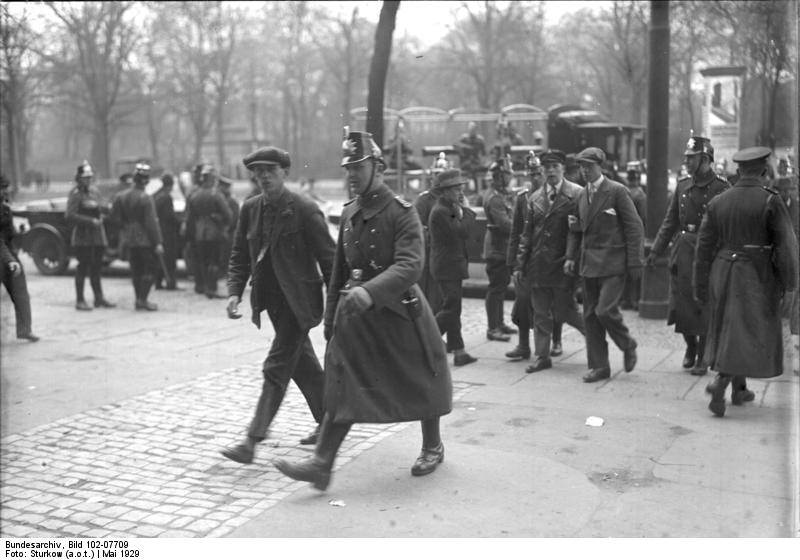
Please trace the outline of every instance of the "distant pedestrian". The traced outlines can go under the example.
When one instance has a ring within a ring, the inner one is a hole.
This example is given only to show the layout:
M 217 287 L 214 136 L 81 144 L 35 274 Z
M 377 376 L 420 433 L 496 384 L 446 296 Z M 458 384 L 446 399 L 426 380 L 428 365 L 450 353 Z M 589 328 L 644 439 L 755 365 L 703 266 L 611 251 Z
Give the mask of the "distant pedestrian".
M 263 147 L 245 156 L 243 162 L 261 188 L 262 194 L 245 200 L 239 215 L 228 270 L 228 294 L 227 311 L 229 318 L 239 319 L 238 308 L 249 279 L 252 322 L 261 328 L 261 312 L 266 310 L 275 333 L 267 356 L 263 363 L 263 382 L 259 398 L 244 441 L 222 451 L 223 456 L 240 463 L 253 463 L 256 445 L 266 439 L 269 428 L 283 400 L 289 383 L 293 380 L 301 391 L 317 424 L 323 421 L 323 398 L 325 387 L 323 371 L 308 335 L 309 330 L 321 321 L 323 313 L 323 286 L 329 283 L 334 253 L 334 245 L 322 212 L 313 200 L 288 189 L 284 184 L 291 167 L 290 153 L 275 147 Z M 320 427 L 312 434 L 301 440 L 300 444 L 315 444 Z
M 40 338 L 32 333 L 32 317 L 30 299 L 24 269 L 19 259 L 13 243 L 15 232 L 12 212 L 8 202 L 10 194 L 10 184 L 4 175 L 0 175 L 0 279 L 13 303 L 15 312 L 17 338 L 35 342 Z
M 176 271 L 176 265 L 178 253 L 178 243 L 180 227 L 180 222 L 176 216 L 172 194 L 174 183 L 174 177 L 168 173 L 161 176 L 162 187 L 154 193 L 153 199 L 163 239 L 164 252 L 163 259 L 166 271 L 160 266 L 156 268 L 155 283 L 155 289 L 177 290 Z
M 69 193 L 65 217 L 68 224 L 72 227 L 70 244 L 78 261 L 75 276 L 76 310 L 91 311 L 92 307 L 87 304 L 84 297 L 85 278 L 89 277 L 94 296 L 94 308 L 114 308 L 114 304 L 105 299 L 102 288 L 101 279 L 104 252 L 108 244 L 103 217 L 109 213 L 109 208 L 101 199 L 99 191 L 92 186 L 93 171 L 88 162 L 84 161 L 77 169 L 75 179 L 76 185 Z
M 589 372 L 582 378 L 587 384 L 611 377 L 606 333 L 624 354 L 624 369 L 627 373 L 633 370 L 637 362 L 636 343 L 625 324 L 618 306 L 625 284 L 626 273 L 638 282 L 643 264 L 643 227 L 627 188 L 603 175 L 602 166 L 605 161 L 605 154 L 600 148 L 588 147 L 576 156 L 587 186 L 579 195 L 577 205 L 577 216 L 570 215 L 568 219 L 572 237 L 564 267 L 565 273 L 572 274 L 578 271 L 583 283 L 583 309 Z
M 638 161 L 630 161 L 627 165 L 627 171 L 626 183 L 638 215 L 642 221 L 644 229 L 646 229 L 647 217 L 647 197 L 641 185 L 642 164 Z M 629 309 L 638 310 L 638 304 L 641 292 L 641 280 L 635 281 L 630 275 L 626 275 L 626 285 L 620 305 L 620 309 Z
M 238 201 L 232 196 L 232 187 L 233 181 L 227 177 L 221 176 L 218 179 L 218 187 L 220 192 L 224 198 L 231 212 L 231 221 L 225 233 L 225 239 L 222 246 L 220 264 L 221 276 L 227 275 L 228 266 L 233 243 L 233 240 L 240 210 Z
M 678 182 L 667 211 L 647 259 L 647 266 L 653 266 L 656 258 L 671 247 L 669 262 L 670 284 L 669 310 L 667 324 L 675 326 L 675 331 L 682 334 L 686 344 L 682 367 L 691 370 L 692 375 L 701 376 L 707 374 L 708 366 L 704 359 L 709 316 L 707 305 L 699 305 L 693 295 L 692 281 L 698 232 L 709 202 L 731 186 L 724 177 L 717 174 L 712 167 L 714 159 L 714 149 L 707 137 L 691 137 L 684 152 L 685 162 L 689 175 Z
M 477 124 L 471 121 L 468 125 L 468 131 L 461 135 L 457 144 L 462 172 L 473 182 L 474 187 L 474 192 L 481 192 L 483 184 L 483 177 L 487 170 L 485 159 L 487 154 L 486 147 L 486 143 L 484 137 L 478 133 Z
M 516 335 L 517 331 L 504 323 L 504 313 L 503 309 L 506 290 L 510 281 L 511 272 L 506 260 L 511 228 L 513 208 L 513 195 L 509 190 L 513 174 L 510 160 L 504 156 L 492 163 L 489 168 L 491 175 L 491 186 L 483 202 L 486 218 L 486 231 L 484 240 L 483 257 L 486 262 L 485 267 L 489 282 L 485 300 L 488 327 L 487 340 L 509 342 L 511 333 Z
M 739 178 L 734 186 L 711 200 L 699 229 L 693 280 L 694 294 L 699 302 L 710 305 L 708 335 L 704 358 L 709 367 L 719 373 L 706 389 L 711 396 L 709 407 L 713 414 L 720 417 L 726 413 L 725 394 L 728 384 L 732 384 L 731 402 L 735 405 L 754 400 L 755 394 L 745 386 L 746 377 L 773 378 L 783 373 L 783 342 L 779 303 L 783 296 L 797 290 L 798 246 L 788 211 L 778 191 L 767 185 L 766 170 L 771 150 L 764 147 L 751 147 L 739 151 L 732 158 L 738 164 Z
M 564 265 L 569 249 L 570 240 L 568 216 L 578 214 L 578 201 L 583 191 L 579 185 L 570 182 L 563 177 L 566 156 L 561 150 L 547 150 L 540 157 L 546 178 L 545 184 L 531 194 L 527 210 L 520 245 L 515 263 L 515 276 L 522 277 L 531 291 L 535 355 L 532 364 L 526 368 L 526 373 L 533 373 L 552 367 L 551 351 L 553 324 L 565 322 L 585 335 L 584 323 L 574 298 L 575 274 L 566 275 Z
M 130 264 L 132 280 L 135 296 L 135 310 L 156 311 L 159 307 L 147 299 L 154 282 L 156 269 L 159 265 L 158 260 L 164 253 L 161 233 L 152 197 L 144 191 L 150 179 L 150 165 L 143 163 L 138 163 L 133 176 L 133 185 L 117 195 L 112 206 L 111 218 L 121 226 L 120 241 L 123 251 Z
M 442 172 L 437 176 L 432 190 L 437 198 L 436 203 L 430 213 L 429 222 L 431 253 L 430 266 L 431 274 L 437 283 L 443 301 L 440 309 L 435 316 L 440 332 L 446 336 L 446 350 L 454 353 L 454 366 L 468 365 L 478 360 L 466 352 L 461 330 L 462 294 L 462 281 L 469 277 L 466 241 L 475 222 L 475 212 L 461 204 L 464 186 L 467 182 L 458 169 L 450 169 Z
M 422 451 L 410 470 L 413 476 L 431 474 L 444 459 L 444 448 L 440 433 L 440 417 L 452 410 L 452 384 L 444 347 L 433 315 L 416 282 L 422 272 L 424 255 L 422 227 L 411 204 L 395 196 L 383 181 L 384 160 L 370 133 L 353 131 L 344 138 L 342 164 L 346 171 L 348 185 L 357 196 L 344 207 L 331 280 L 328 287 L 325 317 L 326 365 L 325 417 L 314 456 L 309 460 L 293 463 L 281 460 L 275 461 L 275 466 L 290 478 L 311 482 L 317 489 L 326 490 L 337 453 L 353 422 L 388 423 L 420 420 L 422 429 Z

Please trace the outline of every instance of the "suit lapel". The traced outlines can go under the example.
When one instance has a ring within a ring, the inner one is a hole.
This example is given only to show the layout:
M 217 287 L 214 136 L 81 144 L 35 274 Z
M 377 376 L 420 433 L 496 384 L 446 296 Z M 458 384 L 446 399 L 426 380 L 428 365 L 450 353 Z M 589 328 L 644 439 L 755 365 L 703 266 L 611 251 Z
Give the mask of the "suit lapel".
M 587 210 L 586 229 L 603 207 L 609 195 L 608 185 L 605 178 L 598 188 L 593 197 L 592 201 Z M 587 201 L 588 199 L 588 190 L 587 192 Z

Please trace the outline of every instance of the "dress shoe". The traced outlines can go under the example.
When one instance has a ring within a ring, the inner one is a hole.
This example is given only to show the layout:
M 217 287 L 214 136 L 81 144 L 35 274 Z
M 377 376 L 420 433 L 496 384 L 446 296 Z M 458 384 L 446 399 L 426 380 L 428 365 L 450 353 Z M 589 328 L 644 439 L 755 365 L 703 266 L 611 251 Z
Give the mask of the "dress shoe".
M 156 311 L 159 307 L 154 303 L 148 302 L 150 301 L 142 300 L 144 301 L 136 301 L 135 306 L 135 310 Z
M 436 448 L 430 449 L 422 448 L 421 453 L 414 463 L 411 469 L 411 474 L 414 476 L 421 476 L 429 474 L 436 470 L 438 464 L 442 463 L 444 458 L 444 448 L 441 442 Z
M 695 351 L 693 350 L 687 349 L 683 358 L 682 367 L 685 369 L 691 369 L 695 364 Z
M 718 417 L 723 417 L 726 410 L 725 396 L 725 391 L 729 382 L 730 378 L 717 373 L 717 375 L 714 380 L 707 385 L 705 391 L 712 397 L 708 407 L 713 414 Z
M 502 333 L 508 335 L 515 334 L 519 331 L 516 329 L 505 324 L 501 324 L 501 326 L 497 329 Z
M 320 463 L 316 458 L 301 462 L 293 463 L 280 459 L 273 461 L 273 465 L 283 474 L 295 480 L 311 482 L 316 489 L 320 490 L 324 490 L 328 487 L 331 477 L 331 470 Z
M 690 374 L 694 376 L 705 376 L 708 371 L 708 367 L 705 363 L 700 360 L 698 360 L 695 366 L 691 369 Z
M 37 342 L 40 338 L 32 333 L 26 333 L 28 334 L 18 335 L 17 338 L 19 339 L 23 339 L 27 340 L 31 342 Z
M 85 311 L 91 311 L 93 308 L 90 306 L 84 301 L 78 301 L 76 304 L 76 310 Z
M 316 445 L 319 437 L 320 431 L 320 425 L 318 424 L 312 433 L 301 439 L 300 439 L 299 443 L 302 445 Z
M 497 341 L 506 342 L 510 341 L 510 336 L 502 333 L 499 329 L 491 329 L 487 331 L 487 339 L 491 341 Z
M 254 448 L 243 444 L 237 444 L 239 445 L 222 450 L 221 454 L 225 457 L 233 461 L 243 464 L 249 464 L 253 463 L 254 457 Z
M 610 368 L 597 368 L 590 371 L 582 378 L 584 382 L 589 383 L 596 382 L 601 380 L 610 378 Z
M 731 403 L 734 405 L 739 406 L 746 402 L 750 402 L 754 401 L 755 397 L 755 393 L 747 388 L 737 390 L 736 389 L 732 390 L 731 399 Z
M 476 362 L 478 359 L 466 353 L 462 353 L 454 356 L 454 366 L 462 366 L 470 364 Z
M 636 343 L 635 343 L 624 351 L 624 368 L 625 372 L 630 372 L 634 369 L 637 362 Z
M 533 363 L 526 368 L 525 373 L 532 373 L 548 369 L 552 367 L 552 361 L 548 358 L 544 358 L 538 357 Z
M 550 355 L 555 357 L 559 356 L 563 354 L 563 350 L 562 345 L 560 342 L 554 342 L 551 348 Z
M 531 351 L 529 347 L 518 346 L 504 355 L 511 360 L 525 360 L 529 359 L 531 355 Z
M 103 298 L 102 299 L 96 300 L 94 304 L 95 308 L 114 308 L 117 306 L 116 305 Z

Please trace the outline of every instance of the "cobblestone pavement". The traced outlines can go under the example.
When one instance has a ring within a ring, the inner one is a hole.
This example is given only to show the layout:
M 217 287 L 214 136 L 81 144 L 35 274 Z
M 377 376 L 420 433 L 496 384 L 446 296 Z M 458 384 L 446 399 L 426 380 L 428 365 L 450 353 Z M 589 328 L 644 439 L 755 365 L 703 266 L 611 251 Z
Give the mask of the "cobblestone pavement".
M 261 364 L 209 373 L 193 381 L 172 386 L 64 418 L 0 440 L 0 536 L 5 537 L 220 537 L 271 507 L 306 483 L 291 481 L 268 464 L 271 457 L 303 459 L 313 450 L 296 442 L 316 426 L 299 390 L 291 383 L 284 402 L 272 426 L 270 438 L 259 448 L 255 464 L 243 467 L 221 457 L 220 449 L 235 442 L 249 421 L 261 383 Z M 354 424 L 337 457 L 337 469 L 385 438 L 407 427 L 410 423 L 393 424 Z M 455 382 L 454 400 L 464 397 L 475 384 Z

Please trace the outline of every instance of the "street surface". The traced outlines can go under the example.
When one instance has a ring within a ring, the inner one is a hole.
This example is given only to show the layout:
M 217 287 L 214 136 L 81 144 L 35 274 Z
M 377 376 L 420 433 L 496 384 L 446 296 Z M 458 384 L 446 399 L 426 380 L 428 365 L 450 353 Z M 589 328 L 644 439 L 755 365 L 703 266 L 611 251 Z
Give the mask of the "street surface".
M 514 344 L 486 341 L 483 300 L 465 299 L 463 322 L 467 350 L 480 359 L 476 364 L 454 369 L 454 410 L 442 420 L 446 459 L 433 475 L 416 479 L 408 472 L 421 444 L 418 424 L 356 425 L 343 445 L 328 493 L 283 477 L 270 464 L 271 458 L 306 458 L 313 450 L 296 442 L 315 426 L 299 391 L 292 385 L 254 465 L 242 466 L 224 459 L 218 452 L 243 436 L 258 395 L 261 380 L 260 365 L 272 336 L 268 320 L 260 332 L 245 317 L 237 321 L 226 319 L 223 301 L 197 296 L 186 278 L 179 279 L 183 292 L 153 291 L 158 313 L 134 312 L 131 282 L 121 271 L 103 279 L 106 296 L 119 305 L 116 309 L 76 312 L 72 276 L 42 277 L 25 255 L 37 343 L 15 340 L 13 307 L 5 294 L 1 306 L 0 537 L 608 537 L 797 537 L 798 377 L 790 371 L 772 380 L 750 380 L 757 401 L 739 408 L 730 406 L 723 420 L 710 415 L 704 388 L 711 376 L 696 379 L 680 368 L 683 340 L 661 321 L 640 319 L 633 311 L 624 314 L 639 343 L 639 364 L 631 374 L 622 372 L 622 353 L 612 347 L 612 380 L 587 386 L 579 378 L 585 371 L 585 348 L 579 333 L 565 327 L 563 354 L 550 370 L 525 375 L 526 362 L 509 363 L 503 356 Z M 320 357 L 325 347 L 320 327 L 310 335 Z M 586 426 L 589 415 L 604 419 L 601 427 Z

